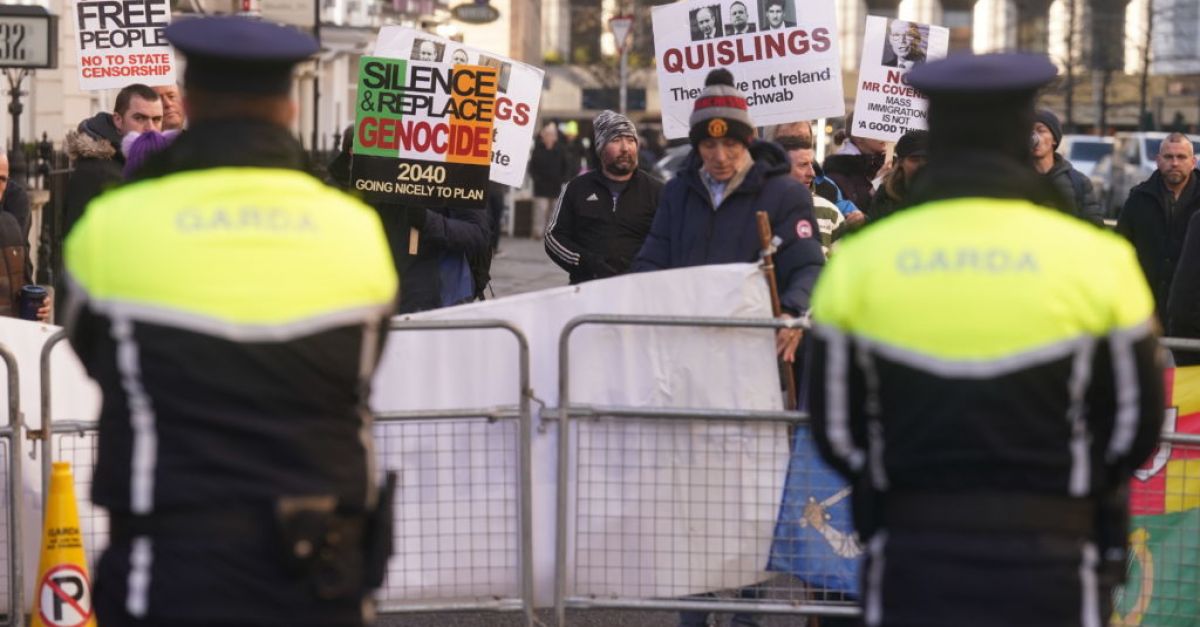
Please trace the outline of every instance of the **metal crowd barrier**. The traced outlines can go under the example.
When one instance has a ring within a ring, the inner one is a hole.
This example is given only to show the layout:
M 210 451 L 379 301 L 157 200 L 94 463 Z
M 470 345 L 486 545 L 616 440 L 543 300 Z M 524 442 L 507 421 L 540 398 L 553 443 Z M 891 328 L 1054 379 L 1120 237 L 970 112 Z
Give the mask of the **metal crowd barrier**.
M 535 625 L 532 552 L 531 391 L 528 341 L 519 329 L 506 321 L 492 320 L 444 321 L 393 321 L 389 329 L 394 332 L 494 329 L 511 333 L 518 345 L 518 394 L 516 406 L 389 412 L 376 414 L 376 444 L 378 455 L 385 460 L 392 448 L 402 449 L 406 440 L 411 447 L 453 437 L 464 437 L 481 447 L 474 452 L 488 460 L 483 466 L 469 469 L 442 469 L 437 487 L 458 493 L 480 475 L 496 489 L 490 489 L 485 503 L 476 502 L 467 497 L 456 496 L 451 502 L 438 501 L 439 511 L 422 512 L 419 520 L 397 518 L 397 548 L 404 545 L 406 528 L 433 530 L 417 538 L 421 546 L 437 546 L 445 559 L 435 564 L 423 564 L 421 569 L 463 579 L 463 589 L 477 590 L 481 585 L 493 588 L 485 598 L 474 592 L 467 598 L 413 599 L 387 582 L 379 594 L 381 613 L 405 613 L 447 611 L 521 611 L 528 627 Z M 469 551 L 471 542 L 505 546 L 488 562 L 513 576 L 515 587 L 505 581 L 477 580 L 478 573 L 457 566 L 456 553 Z M 513 460 L 504 458 L 516 451 L 515 485 L 505 485 L 498 481 Z M 488 430 L 499 429 L 502 433 L 471 439 L 470 424 L 485 424 Z M 447 519 L 442 514 L 467 511 L 479 513 L 470 520 Z M 513 451 L 494 445 L 508 438 Z M 389 578 L 404 578 L 405 572 L 389 571 Z M 413 577 L 420 577 L 422 572 L 412 572 Z
M 543 412 L 543 417 L 560 422 L 555 600 L 558 625 L 566 625 L 566 610 L 593 608 L 854 616 L 860 613 L 854 600 L 804 585 L 795 574 L 774 574 L 758 584 L 709 596 L 617 595 L 592 593 L 631 575 L 605 566 L 605 546 L 595 544 L 608 517 L 606 507 L 621 501 L 628 486 L 579 480 L 572 499 L 570 473 L 620 459 L 632 473 L 661 468 L 661 456 L 679 451 L 640 447 L 638 439 L 621 439 L 621 429 L 633 426 L 652 436 L 688 437 L 684 430 L 700 425 L 717 431 L 755 425 L 770 428 L 740 433 L 748 450 L 778 451 L 784 425 L 802 427 L 808 418 L 801 412 L 602 406 L 570 402 L 570 340 L 573 332 L 585 325 L 774 329 L 790 325 L 776 320 L 593 315 L 575 318 L 565 326 L 559 339 L 560 408 Z M 465 423 L 509 428 L 517 469 L 515 485 L 506 485 L 499 512 L 514 519 L 497 533 L 512 534 L 514 549 L 500 559 L 501 566 L 514 570 L 518 585 L 496 584 L 506 588 L 484 598 L 412 599 L 399 585 L 380 590 L 380 610 L 385 613 L 457 611 L 522 611 L 527 625 L 534 626 L 531 508 L 531 434 L 529 350 L 524 334 L 504 321 L 396 321 L 390 331 L 450 331 L 462 329 L 497 329 L 513 334 L 519 349 L 519 393 L 517 406 L 384 413 L 377 415 L 376 438 L 382 453 L 407 438 L 424 439 Z M 1163 512 L 1134 515 L 1129 581 L 1116 594 L 1114 625 L 1192 624 L 1200 610 L 1200 434 L 1166 432 L 1159 450 L 1166 460 L 1166 478 L 1141 490 L 1144 497 L 1161 498 Z M 22 438 L 43 440 L 43 484 L 48 487 L 52 460 L 65 459 L 73 463 L 80 516 L 92 563 L 107 540 L 107 518 L 88 498 L 95 451 L 96 422 L 79 420 L 52 420 L 50 353 L 65 336 L 60 332 L 50 337 L 43 348 L 40 369 L 43 430 L 27 430 L 22 420 L 17 359 L 1 345 L 9 389 L 7 425 L 0 427 L 1 491 L 8 510 L 0 521 L 0 594 L 8 593 L 7 605 L 0 603 L 0 627 L 21 627 L 24 619 L 23 584 L 26 576 L 21 551 Z M 709 477 L 713 496 L 741 496 L 735 508 L 777 506 L 778 494 L 746 489 L 746 482 L 762 481 L 762 477 L 740 477 L 722 467 L 720 457 L 683 463 L 681 472 Z M 654 506 L 686 507 L 713 504 L 682 502 L 668 485 L 655 486 L 657 497 L 636 502 L 631 514 L 637 525 L 625 538 L 641 542 L 647 553 L 661 552 L 657 525 L 672 521 Z M 1200 340 L 1164 338 L 1161 345 L 1174 351 L 1200 351 Z M 679 552 L 684 564 L 713 547 L 692 546 Z M 739 521 L 715 519 L 716 530 Z M 777 538 L 752 537 L 739 539 L 763 543 Z M 577 454 L 572 455 L 572 430 L 576 430 Z M 568 519 L 571 504 L 577 505 L 575 521 Z M 452 537 L 421 540 L 456 540 Z
M 475 422 L 508 430 L 516 456 L 515 484 L 497 492 L 501 512 L 489 511 L 489 515 L 507 517 L 498 533 L 511 535 L 511 550 L 499 559 L 501 565 L 510 569 L 515 585 L 504 582 L 493 582 L 495 591 L 468 598 L 415 599 L 392 579 L 404 580 L 404 571 L 389 570 L 389 579 L 377 593 L 380 614 L 449 611 L 523 611 L 527 625 L 534 625 L 532 553 L 530 446 L 531 436 L 529 353 L 527 340 L 519 329 L 504 321 L 476 320 L 472 321 L 393 321 L 389 330 L 394 332 L 496 329 L 511 333 L 518 344 L 519 390 L 515 406 L 384 413 L 376 415 L 375 434 L 377 456 L 385 458 L 389 450 L 411 437 L 421 441 L 455 429 L 465 423 Z M 43 488 L 48 489 L 53 461 L 70 461 L 74 472 L 75 488 L 89 562 L 93 567 L 108 538 L 107 514 L 90 502 L 90 486 L 96 448 L 97 423 L 93 421 L 55 420 L 51 401 L 50 356 L 54 346 L 66 337 L 61 331 L 49 338 L 43 348 L 41 362 L 41 401 L 44 430 L 30 436 L 46 442 L 48 454 L 42 455 Z M 421 521 L 397 520 L 396 547 L 402 547 L 404 525 Z M 421 538 L 429 542 L 459 542 L 461 537 L 447 535 Z
M 0 428 L 0 457 L 5 463 L 0 465 L 0 471 L 5 479 L 0 484 L 7 512 L 0 520 L 0 563 L 6 563 L 8 568 L 0 571 L 0 588 L 5 596 L 0 604 L 0 619 L 6 627 L 22 627 L 24 616 L 23 582 L 24 574 L 22 551 L 21 489 L 22 483 L 21 437 L 22 417 L 20 411 L 20 398 L 18 365 L 15 357 L 6 346 L 0 345 L 0 355 L 5 367 L 9 398 L 6 424 Z
M 620 609 L 851 616 L 861 613 L 851 599 L 803 584 L 793 574 L 765 573 L 767 548 L 772 542 L 790 449 L 787 425 L 807 425 L 808 416 L 801 412 L 607 406 L 572 403 L 570 396 L 570 340 L 573 332 L 585 325 L 617 325 L 741 329 L 774 329 L 800 325 L 771 319 L 587 315 L 568 321 L 559 339 L 559 409 L 541 414 L 559 421 L 556 617 L 559 627 L 566 625 L 566 609 Z M 723 455 L 687 458 L 695 424 L 703 424 L 702 434 L 734 432 L 747 451 L 764 458 L 761 467 L 751 462 L 748 477 L 742 460 Z M 710 579 L 705 573 L 688 572 L 688 563 L 734 562 L 742 579 L 768 578 L 758 584 L 714 595 L 694 596 L 696 581 Z M 606 562 L 615 542 L 619 550 L 655 556 L 655 581 Z M 670 485 L 638 486 L 638 474 L 660 472 L 665 457 L 674 461 Z M 590 468 L 618 466 L 629 472 L 630 482 L 595 480 Z M 666 564 L 683 564 L 678 574 L 689 580 L 678 588 L 662 579 Z M 697 508 L 719 513 L 697 530 L 687 514 Z M 663 527 L 687 527 L 688 539 L 676 542 Z M 611 511 L 619 507 L 624 516 L 622 528 L 614 530 Z M 746 559 L 745 547 L 752 546 L 762 559 Z M 572 457 L 572 430 L 577 429 L 577 455 Z M 574 471 L 578 476 L 572 501 L 569 479 Z M 713 500 L 728 498 L 732 507 L 714 506 Z M 671 443 L 681 437 L 685 442 L 678 449 Z M 635 594 L 612 593 L 633 587 Z M 746 523 L 745 510 L 758 522 Z M 568 518 L 573 505 L 576 513 L 574 522 Z M 746 535 L 747 526 L 758 529 Z M 764 459 L 774 458 L 774 468 Z

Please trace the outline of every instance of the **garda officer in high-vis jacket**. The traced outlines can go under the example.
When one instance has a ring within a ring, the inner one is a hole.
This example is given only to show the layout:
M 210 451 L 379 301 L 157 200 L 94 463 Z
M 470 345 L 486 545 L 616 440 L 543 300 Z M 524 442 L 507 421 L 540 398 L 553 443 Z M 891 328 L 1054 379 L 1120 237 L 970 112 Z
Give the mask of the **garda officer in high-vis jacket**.
M 179 20 L 166 29 L 166 38 L 187 57 L 184 103 L 191 126 L 142 170 L 142 179 L 94 200 L 65 243 L 71 294 L 67 325 L 71 344 L 103 392 L 92 496 L 111 515 L 111 541 L 96 569 L 95 607 L 101 625 L 128 625 L 362 625 L 370 588 L 379 585 L 390 548 L 390 516 L 375 473 L 367 395 L 398 284 L 379 220 L 370 208 L 306 175 L 301 147 L 287 131 L 297 109 L 288 96 L 293 66 L 319 49 L 312 38 L 292 29 L 238 17 Z
M 1118 237 L 1054 210 L 1053 193 L 1028 165 L 1035 90 L 1055 78 L 1055 68 L 1042 56 L 1004 54 L 979 56 L 961 55 L 916 67 L 908 81 L 929 96 L 929 166 L 914 180 L 913 205 L 844 242 L 818 281 L 813 299 L 815 354 L 811 409 L 821 454 L 853 483 L 855 525 L 867 548 L 863 587 L 864 618 L 867 626 L 980 627 L 1105 625 L 1111 613 L 1111 590 L 1125 574 L 1128 530 L 1127 485 L 1132 473 L 1154 448 L 1163 418 L 1163 391 L 1151 297 L 1130 246 Z

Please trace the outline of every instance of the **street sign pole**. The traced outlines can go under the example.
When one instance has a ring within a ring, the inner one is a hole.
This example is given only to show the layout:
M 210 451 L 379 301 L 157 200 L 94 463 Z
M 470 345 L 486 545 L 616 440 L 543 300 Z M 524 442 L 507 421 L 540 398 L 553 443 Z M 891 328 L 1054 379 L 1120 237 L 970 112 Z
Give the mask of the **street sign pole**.
M 619 111 L 623 116 L 627 111 L 628 57 L 628 48 L 627 43 L 634 18 L 632 15 L 619 15 L 610 18 L 609 24 L 614 36 L 616 46 L 619 52 Z

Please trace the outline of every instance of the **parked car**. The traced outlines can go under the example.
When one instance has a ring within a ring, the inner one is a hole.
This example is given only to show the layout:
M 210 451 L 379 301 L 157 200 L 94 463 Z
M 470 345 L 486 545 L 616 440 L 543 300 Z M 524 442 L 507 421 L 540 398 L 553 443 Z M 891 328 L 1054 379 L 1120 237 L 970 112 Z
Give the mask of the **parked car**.
M 1131 188 L 1149 177 L 1157 168 L 1156 159 L 1161 144 L 1168 134 L 1164 132 L 1123 132 L 1115 135 L 1113 154 L 1096 165 L 1097 174 L 1108 179 L 1108 189 L 1107 204 L 1110 216 L 1116 216 L 1126 199 Z
M 1074 167 L 1082 173 L 1090 177 L 1094 174 L 1097 163 L 1107 156 L 1113 153 L 1115 142 L 1114 137 L 1102 137 L 1087 135 L 1068 134 L 1063 136 L 1058 148 L 1058 152 L 1071 162 Z
M 690 143 L 681 143 L 667 148 L 664 154 L 655 165 L 655 170 L 659 178 L 665 182 L 670 180 L 684 165 L 692 149 Z
M 1114 138 L 1089 135 L 1067 134 L 1062 137 L 1058 147 L 1058 152 L 1064 156 L 1075 168 L 1091 180 L 1096 196 L 1100 201 L 1103 207 L 1107 207 L 1106 203 L 1109 193 L 1109 180 L 1105 170 L 1098 169 L 1098 164 L 1103 163 L 1109 164 L 1111 160 L 1105 160 L 1113 153 L 1115 142 Z

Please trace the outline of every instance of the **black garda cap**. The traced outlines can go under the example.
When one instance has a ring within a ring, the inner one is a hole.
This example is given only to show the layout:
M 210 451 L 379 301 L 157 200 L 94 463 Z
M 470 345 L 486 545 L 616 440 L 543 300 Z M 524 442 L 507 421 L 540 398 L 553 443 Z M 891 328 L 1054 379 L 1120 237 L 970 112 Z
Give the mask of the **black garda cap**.
M 1058 71 L 1046 56 L 1021 53 L 959 54 L 940 60 L 918 65 L 906 75 L 907 81 L 928 96 L 929 149 L 931 161 L 952 160 L 964 152 L 992 152 L 1022 162 L 1028 161 L 1030 137 L 1033 125 L 1033 103 L 1037 90 L 1054 80 Z
M 182 20 L 171 23 L 165 30 L 166 39 L 188 59 L 183 79 L 185 87 L 197 87 L 216 93 L 232 93 L 256 95 L 282 95 L 290 91 L 292 70 L 295 64 L 315 54 L 320 47 L 312 36 L 293 28 L 255 19 L 233 16 L 217 16 Z
M 986 97 L 1004 93 L 1031 92 L 1051 82 L 1057 76 L 1057 70 L 1046 56 L 1022 53 L 999 53 L 981 55 L 963 54 L 951 55 L 945 59 L 918 65 L 907 74 L 908 82 L 929 95 L 977 95 Z

